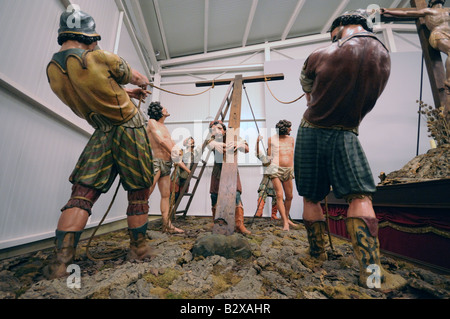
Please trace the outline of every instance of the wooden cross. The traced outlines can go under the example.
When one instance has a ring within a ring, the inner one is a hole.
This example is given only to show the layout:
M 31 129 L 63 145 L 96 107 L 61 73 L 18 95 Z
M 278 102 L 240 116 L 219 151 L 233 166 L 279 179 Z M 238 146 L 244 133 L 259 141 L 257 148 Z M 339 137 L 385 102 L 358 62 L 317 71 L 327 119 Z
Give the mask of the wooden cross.
M 216 215 L 213 230 L 214 234 L 232 235 L 234 233 L 235 225 L 236 192 L 237 180 L 237 152 L 234 152 L 231 156 L 227 155 L 227 160 L 233 156 L 233 160 L 223 162 L 220 178 L 219 191 L 216 209 Z M 205 81 L 197 82 L 196 86 L 226 85 L 234 81 L 232 94 L 228 128 L 227 133 L 226 141 L 237 141 L 239 137 L 241 113 L 242 91 L 243 83 L 248 83 L 279 80 L 284 80 L 284 74 L 272 74 L 274 75 L 258 76 L 242 77 L 242 75 L 238 75 L 233 79 L 227 79 L 211 81 Z
M 415 20 L 416 26 L 424 56 L 425 63 L 427 70 L 435 106 L 438 108 L 446 103 L 446 97 L 444 83 L 446 79 L 445 71 L 440 52 L 432 47 L 429 42 L 430 31 L 426 26 L 424 17 L 418 18 L 407 18 L 389 17 L 381 15 L 381 21 L 386 22 L 403 20 L 401 21 L 410 20 Z M 409 0 L 412 8 L 422 9 L 428 6 L 426 0 Z M 389 10 L 412 10 L 409 8 L 392 8 Z

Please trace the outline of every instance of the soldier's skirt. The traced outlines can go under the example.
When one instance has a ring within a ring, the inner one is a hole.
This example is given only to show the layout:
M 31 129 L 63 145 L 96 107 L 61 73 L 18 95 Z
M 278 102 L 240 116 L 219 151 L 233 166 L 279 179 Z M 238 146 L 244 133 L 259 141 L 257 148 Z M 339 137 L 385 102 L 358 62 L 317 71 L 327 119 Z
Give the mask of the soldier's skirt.
M 106 193 L 112 185 L 117 175 L 119 175 L 123 186 L 126 191 L 143 189 L 148 188 L 152 185 L 154 173 L 153 166 L 152 153 L 147 134 L 144 127 L 133 128 L 121 126 L 114 126 L 110 131 L 106 133 L 100 130 L 96 130 L 90 139 L 79 159 L 69 179 L 73 183 L 78 183 L 98 190 L 103 193 Z
M 303 127 L 299 127 L 295 148 L 294 163 L 294 171 L 297 190 L 300 196 L 312 201 L 317 202 L 323 200 L 330 191 L 331 185 L 334 193 L 337 198 L 345 198 L 359 194 L 372 195 L 376 190 L 376 188 L 370 167 L 362 147 L 356 134 L 350 131 L 330 129 Z

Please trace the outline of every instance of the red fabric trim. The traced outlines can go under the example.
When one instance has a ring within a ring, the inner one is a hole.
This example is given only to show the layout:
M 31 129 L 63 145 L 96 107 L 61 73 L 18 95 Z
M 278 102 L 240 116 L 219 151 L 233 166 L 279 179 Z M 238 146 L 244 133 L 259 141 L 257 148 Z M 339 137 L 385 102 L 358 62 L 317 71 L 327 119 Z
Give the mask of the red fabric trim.
M 387 251 L 418 260 L 450 269 L 450 258 L 448 253 L 450 250 L 450 239 L 433 233 L 426 233 L 425 234 L 404 232 L 388 226 L 379 228 L 379 234 L 380 248 Z M 425 227 L 430 226 L 442 231 L 450 231 L 450 216 L 449 212 L 442 209 L 420 208 L 382 207 L 374 207 L 376 216 L 380 223 L 385 221 L 405 227 Z M 345 221 L 348 206 L 344 205 L 328 205 L 329 221 L 330 232 L 343 237 L 349 238 L 346 228 Z

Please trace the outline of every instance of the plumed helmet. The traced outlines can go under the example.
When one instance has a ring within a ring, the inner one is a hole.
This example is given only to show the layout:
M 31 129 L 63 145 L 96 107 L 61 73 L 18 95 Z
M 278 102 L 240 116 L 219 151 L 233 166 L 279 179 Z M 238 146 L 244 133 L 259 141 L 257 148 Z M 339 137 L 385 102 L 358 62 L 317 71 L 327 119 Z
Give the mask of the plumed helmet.
M 94 19 L 88 14 L 78 9 L 73 10 L 71 11 L 68 9 L 61 14 L 60 19 L 60 26 L 58 31 L 58 35 L 65 33 L 79 34 L 90 37 L 101 37 L 95 30 L 96 25 Z
M 356 10 L 346 11 L 341 15 L 334 20 L 330 29 L 332 32 L 337 26 L 343 26 L 353 24 L 361 25 L 364 29 L 370 32 L 373 32 L 373 24 L 372 19 L 366 10 L 362 9 L 358 9 Z

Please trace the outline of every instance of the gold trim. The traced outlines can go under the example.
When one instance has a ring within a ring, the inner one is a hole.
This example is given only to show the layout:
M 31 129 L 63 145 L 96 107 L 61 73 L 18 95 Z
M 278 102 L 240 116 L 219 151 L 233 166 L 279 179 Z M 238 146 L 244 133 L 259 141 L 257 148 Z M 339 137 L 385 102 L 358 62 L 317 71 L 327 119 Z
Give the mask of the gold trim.
M 87 201 L 91 203 L 92 204 L 94 203 L 88 198 L 80 196 L 74 196 L 70 198 L 73 199 L 78 199 Z
M 438 229 L 432 226 L 411 227 L 407 226 L 403 226 L 393 223 L 389 221 L 383 221 L 378 224 L 379 229 L 380 228 L 389 227 L 402 232 L 409 233 L 418 234 L 433 233 L 439 236 L 450 239 L 450 232 Z M 341 215 L 339 216 L 331 216 L 330 214 L 329 218 L 334 221 L 339 221 L 347 219 Z
M 396 230 L 407 233 L 422 234 L 429 233 L 433 233 L 440 236 L 450 239 L 450 232 L 444 231 L 445 230 L 440 230 L 432 226 L 412 227 L 405 226 L 401 226 L 391 222 L 387 221 L 382 221 L 384 222 L 379 223 L 379 228 L 390 227 Z

